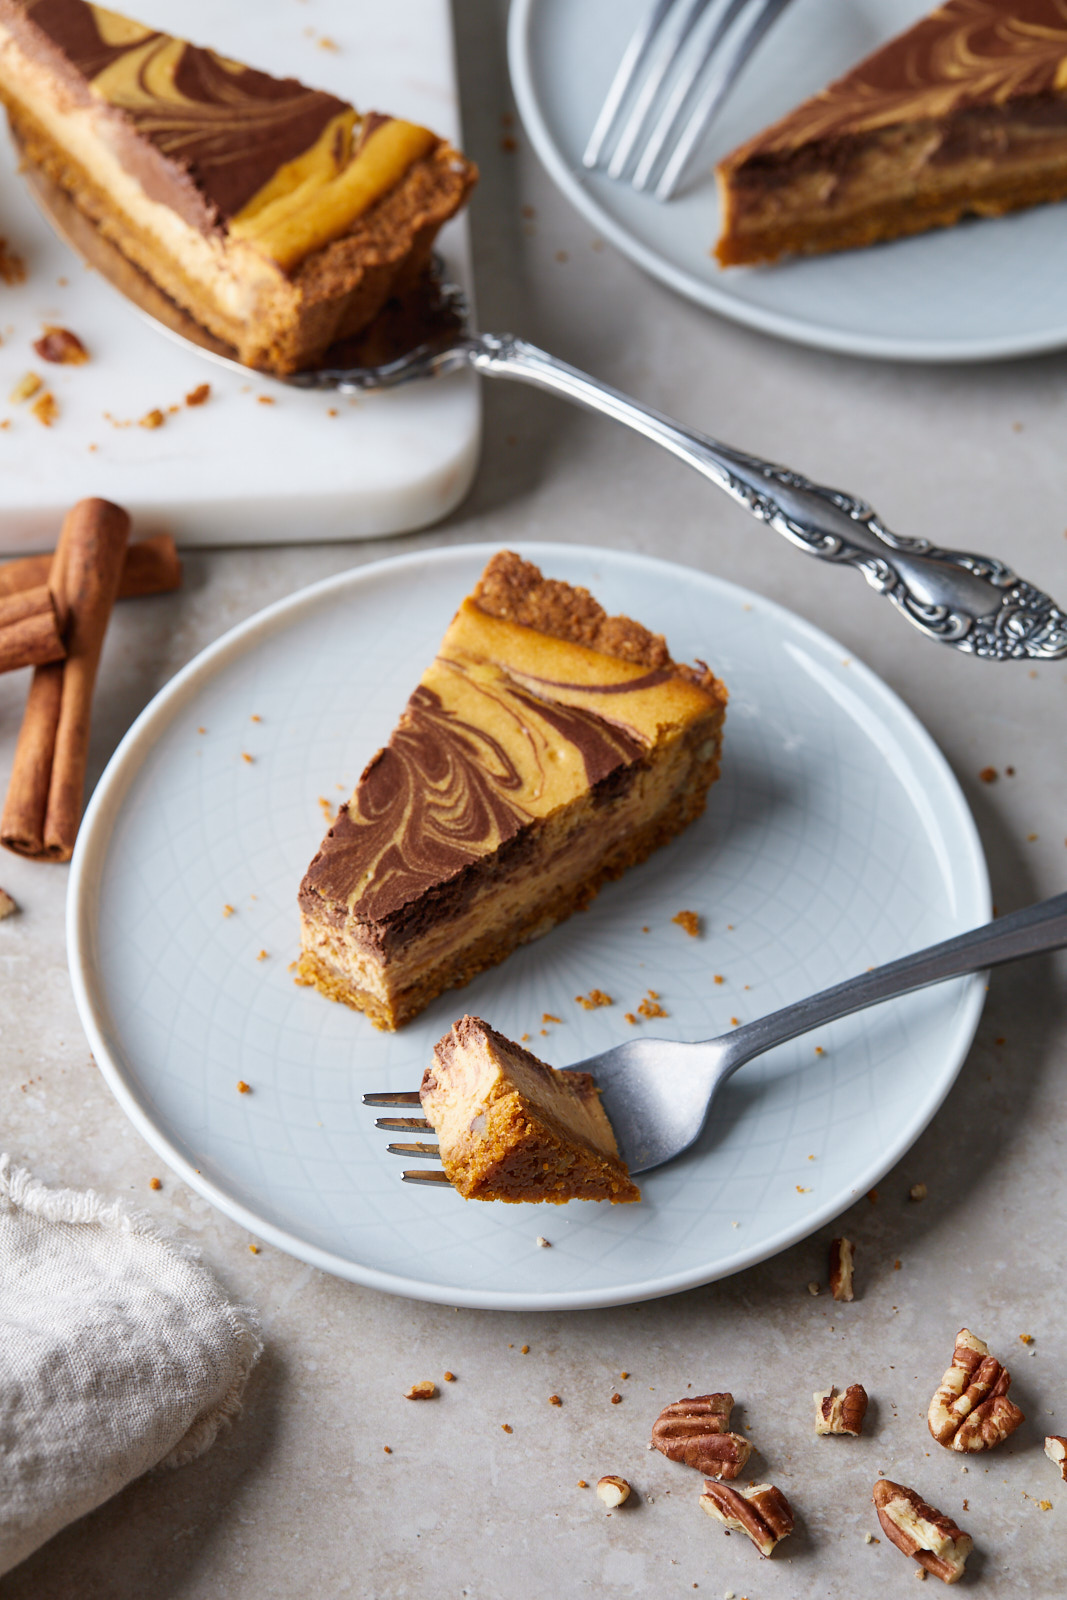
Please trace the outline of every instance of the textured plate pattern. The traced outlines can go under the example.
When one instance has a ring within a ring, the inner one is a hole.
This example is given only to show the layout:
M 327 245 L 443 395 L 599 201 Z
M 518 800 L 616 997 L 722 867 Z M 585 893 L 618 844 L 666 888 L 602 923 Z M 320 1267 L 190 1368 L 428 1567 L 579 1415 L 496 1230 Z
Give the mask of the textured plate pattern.
M 381 742 L 491 549 L 471 546 L 392 560 L 335 578 L 261 613 L 199 657 L 154 701 L 123 742 L 96 792 L 78 844 L 69 909 L 71 964 L 78 1004 L 98 1060 L 122 1105 L 165 1160 L 214 1203 L 284 1249 L 360 1282 L 459 1305 L 538 1307 L 611 1304 L 660 1294 L 732 1272 L 806 1234 L 872 1184 L 918 1134 L 952 1083 L 978 1020 L 983 984 L 972 979 L 886 1006 L 780 1049 L 734 1079 L 702 1147 L 645 1180 L 642 1206 L 501 1207 L 405 1186 L 359 1098 L 365 1089 L 416 1087 L 435 1040 L 468 1008 L 562 1065 L 630 1034 L 623 1015 L 653 988 L 669 1016 L 640 1026 L 669 1037 L 704 1038 L 869 966 L 982 921 L 989 913 L 986 874 L 969 812 L 939 752 L 900 701 L 829 639 L 780 609 L 718 580 L 641 557 L 555 545 L 525 549 L 548 573 L 588 585 L 610 610 L 628 611 L 665 632 L 681 658 L 707 657 L 731 687 L 725 772 L 704 820 L 557 930 L 430 1009 L 397 1036 L 377 1033 L 364 1018 L 294 985 L 288 967 L 297 950 L 296 886 L 324 828 L 319 795 L 337 801 Z M 680 908 L 701 913 L 706 933 L 693 940 L 670 920 Z M 616 1004 L 587 1013 L 574 1000 L 596 985 Z
M 719 229 L 714 162 L 931 9 L 930 0 L 796 0 L 761 45 L 707 138 L 702 167 L 687 189 L 668 205 L 582 169 L 581 154 L 627 40 L 648 0 L 621 0 L 608 7 L 595 0 L 514 0 L 510 16 L 509 57 L 517 103 L 530 139 L 554 181 L 601 233 L 648 271 L 683 294 L 732 319 L 801 342 L 849 353 L 927 361 L 977 360 L 1026 354 L 1067 345 L 1067 275 L 1060 269 L 1067 226 L 1067 205 L 1046 206 L 993 221 L 974 222 L 886 245 L 756 269 L 719 270 L 710 253 Z

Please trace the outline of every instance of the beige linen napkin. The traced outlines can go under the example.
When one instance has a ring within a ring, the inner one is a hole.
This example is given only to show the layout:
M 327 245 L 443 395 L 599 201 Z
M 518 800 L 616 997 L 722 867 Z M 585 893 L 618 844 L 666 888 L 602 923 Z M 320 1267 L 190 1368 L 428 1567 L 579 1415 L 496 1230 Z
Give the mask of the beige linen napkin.
M 149 1219 L 88 1191 L 49 1189 L 0 1154 L 0 1575 L 15 1566 L 62 1527 L 92 1510 L 155 1464 L 181 1465 L 208 1449 L 222 1424 L 236 1416 L 247 1377 L 262 1348 L 254 1314 L 229 1302 L 191 1250 L 161 1236 Z

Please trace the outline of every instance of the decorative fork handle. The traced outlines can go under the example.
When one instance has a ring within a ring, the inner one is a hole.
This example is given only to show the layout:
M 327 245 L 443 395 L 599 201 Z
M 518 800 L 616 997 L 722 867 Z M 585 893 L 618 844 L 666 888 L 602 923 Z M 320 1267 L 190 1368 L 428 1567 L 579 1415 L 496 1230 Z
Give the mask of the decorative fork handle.
M 1050 660 L 1067 656 L 1067 615 L 1046 595 L 994 558 L 938 547 L 926 540 L 901 537 L 885 527 L 869 504 L 841 491 L 812 483 L 802 475 L 743 453 L 671 420 L 513 335 L 470 334 L 445 351 L 432 355 L 413 377 L 469 365 L 487 375 L 513 379 L 560 394 L 590 410 L 610 416 L 661 445 L 714 482 L 744 508 L 812 556 L 857 568 L 871 586 L 890 600 L 907 620 L 929 637 L 985 659 Z
M 857 1011 L 941 981 L 1067 946 L 1067 893 L 1062 893 L 958 936 L 891 962 L 741 1027 L 719 1041 L 730 1051 L 726 1077 L 750 1060 L 781 1043 Z

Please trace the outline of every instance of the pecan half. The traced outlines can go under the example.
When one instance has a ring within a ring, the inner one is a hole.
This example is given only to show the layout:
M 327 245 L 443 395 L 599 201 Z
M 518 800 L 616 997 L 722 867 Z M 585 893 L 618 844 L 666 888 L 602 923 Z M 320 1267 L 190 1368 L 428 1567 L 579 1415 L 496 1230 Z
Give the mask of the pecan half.
M 672 1460 L 678 1461 L 717 1478 L 729 1480 L 736 1478 L 748 1460 L 753 1446 L 742 1436 L 729 1431 L 729 1420 L 734 1396 L 727 1392 L 685 1398 L 666 1407 L 652 1427 L 651 1445 Z
M 1010 1435 L 1024 1419 L 1023 1412 L 1006 1396 L 1011 1381 L 1010 1374 L 990 1353 L 987 1344 L 963 1328 L 957 1336 L 952 1362 L 930 1404 L 928 1419 L 930 1432 L 937 1442 L 956 1451 L 971 1453 L 992 1448 Z
M 728 1529 L 744 1532 L 764 1557 L 769 1557 L 776 1545 L 794 1530 L 794 1516 L 788 1501 L 777 1487 L 767 1484 L 751 1485 L 740 1491 L 725 1484 L 707 1481 L 699 1503 L 704 1511 L 724 1524 Z
M 1067 1482 L 1067 1437 L 1061 1436 L 1046 1436 L 1044 1446 L 1044 1452 L 1047 1458 L 1059 1467 L 1062 1479 Z
M 829 1260 L 829 1280 L 832 1295 L 835 1301 L 851 1302 L 854 1298 L 853 1289 L 854 1247 L 851 1241 L 845 1238 L 838 1238 L 831 1241 Z
M 834 1385 L 824 1391 L 814 1393 L 815 1411 L 815 1430 L 818 1435 L 831 1434 L 861 1436 L 868 1403 L 867 1393 L 861 1385 L 852 1384 L 840 1395 Z
M 947 1583 L 956 1583 L 962 1575 L 966 1560 L 973 1548 L 973 1540 L 950 1519 L 926 1503 L 914 1490 L 881 1478 L 874 1486 L 872 1497 L 883 1530 L 890 1541 L 907 1556 L 912 1557 L 927 1571 Z

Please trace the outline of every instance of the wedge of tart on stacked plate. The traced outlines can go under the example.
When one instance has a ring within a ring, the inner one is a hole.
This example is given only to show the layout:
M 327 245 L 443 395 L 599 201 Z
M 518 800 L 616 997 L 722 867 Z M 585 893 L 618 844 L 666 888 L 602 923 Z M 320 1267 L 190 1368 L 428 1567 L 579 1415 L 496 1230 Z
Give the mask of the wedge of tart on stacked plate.
M 956 223 L 966 216 L 992 216 L 1067 196 L 1067 4 L 1062 0 L 951 0 L 873 53 L 846 74 L 728 155 L 717 167 L 723 226 L 715 253 L 723 266 L 769 262 L 791 253 L 815 253 L 861 246 Z

